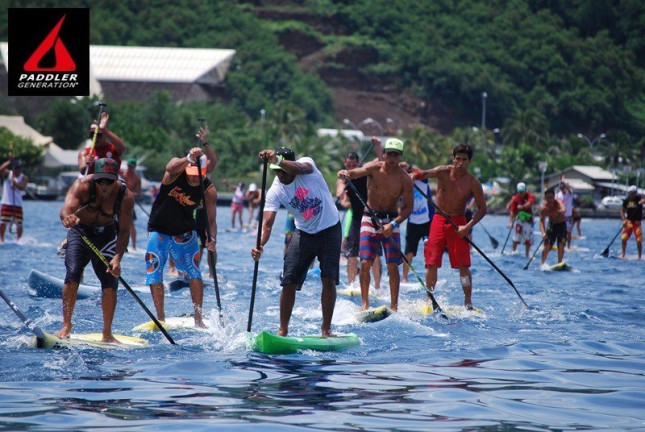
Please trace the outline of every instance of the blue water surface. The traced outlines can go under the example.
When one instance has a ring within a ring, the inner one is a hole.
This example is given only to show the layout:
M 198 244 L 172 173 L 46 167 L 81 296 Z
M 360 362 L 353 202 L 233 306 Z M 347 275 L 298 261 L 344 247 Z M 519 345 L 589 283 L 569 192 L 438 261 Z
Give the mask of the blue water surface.
M 583 236 L 564 257 L 574 270 L 567 272 L 541 271 L 538 256 L 526 271 L 524 253 L 499 255 L 508 231 L 506 217 L 485 217 L 484 225 L 500 245 L 496 251 L 480 226 L 474 229 L 474 241 L 514 283 L 530 307 L 525 309 L 511 286 L 473 250 L 474 302 L 484 313 L 472 317 L 461 308 L 463 297 L 456 272 L 444 266 L 440 271 L 436 299 L 453 317 L 424 316 L 418 311 L 425 298 L 421 287 L 413 285 L 401 288 L 400 312 L 376 324 L 357 323 L 358 300 L 338 295 L 333 328 L 338 333 L 358 333 L 361 346 L 337 353 L 302 352 L 294 355 L 272 356 L 255 353 L 248 348 L 246 335 L 253 271 L 250 249 L 255 243 L 255 233 L 226 232 L 231 219 L 228 208 L 218 208 L 218 247 L 223 326 L 216 324 L 206 332 L 172 332 L 179 346 L 171 346 L 160 333 L 143 334 L 152 346 L 139 350 L 70 349 L 44 350 L 30 348 L 31 334 L 6 304 L 0 303 L 0 430 L 312 430 L 390 430 L 413 431 L 440 430 L 645 430 L 645 346 L 643 326 L 645 261 L 636 261 L 635 243 L 630 239 L 627 260 L 619 259 L 620 239 L 612 247 L 609 259 L 599 256 L 619 227 L 618 220 L 582 220 Z M 65 265 L 56 255 L 57 244 L 66 234 L 58 218 L 61 202 L 25 202 L 25 235 L 19 243 L 11 239 L 0 246 L 0 287 L 26 315 L 47 332 L 57 332 L 62 320 L 60 299 L 40 298 L 30 291 L 27 279 L 32 268 L 63 279 Z M 260 266 L 252 331 L 278 330 L 279 277 L 282 261 L 284 211 L 280 212 Z M 318 334 L 320 325 L 320 280 L 313 276 L 297 296 L 290 329 L 290 335 Z M 115 333 L 132 335 L 132 327 L 150 319 L 127 291 L 120 288 L 114 327 Z M 75 332 L 100 332 L 102 321 L 99 296 L 77 301 L 74 319 Z M 144 256 L 141 249 L 123 258 L 123 278 L 132 285 L 145 284 Z M 185 291 L 166 293 L 166 316 L 191 313 L 189 293 Z M 217 323 L 216 297 L 212 283 L 206 286 L 205 314 Z M 139 210 L 139 247 L 144 250 L 146 217 Z M 138 293 L 147 306 L 154 309 L 149 293 Z M 86 283 L 97 283 L 91 271 L 86 271 Z M 373 304 L 389 304 L 387 292 Z M 419 256 L 412 264 L 424 270 Z M 555 252 L 547 262 L 555 264 Z

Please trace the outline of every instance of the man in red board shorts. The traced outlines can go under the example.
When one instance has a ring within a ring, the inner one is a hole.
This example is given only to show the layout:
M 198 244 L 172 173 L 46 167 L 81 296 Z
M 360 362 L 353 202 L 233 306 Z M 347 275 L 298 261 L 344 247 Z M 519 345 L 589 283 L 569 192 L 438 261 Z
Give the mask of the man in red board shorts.
M 453 165 L 440 166 L 424 171 L 418 170 L 413 173 L 413 180 L 429 178 L 436 178 L 438 182 L 436 198 L 437 206 L 444 213 L 459 227 L 457 231 L 438 209 L 434 217 L 431 225 L 429 238 L 424 250 L 426 262 L 426 285 L 433 292 L 437 281 L 437 269 L 441 267 L 443 254 L 447 247 L 452 268 L 459 269 L 460 279 L 465 297 L 464 304 L 468 309 L 472 309 L 472 276 L 469 268 L 471 264 L 469 244 L 465 238 L 473 227 L 485 216 L 487 209 L 481 183 L 467 171 L 473 155 L 473 149 L 468 144 L 460 144 L 453 149 Z M 466 223 L 465 208 L 470 196 L 474 196 L 477 211 L 470 221 Z

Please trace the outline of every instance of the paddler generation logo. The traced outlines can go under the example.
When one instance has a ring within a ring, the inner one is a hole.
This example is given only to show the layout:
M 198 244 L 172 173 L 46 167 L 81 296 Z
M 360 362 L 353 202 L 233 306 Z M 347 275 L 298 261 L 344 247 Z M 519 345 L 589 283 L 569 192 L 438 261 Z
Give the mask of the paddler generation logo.
M 50 9 L 40 8 L 8 8 L 9 23 L 8 42 L 9 47 L 8 72 L 8 96 L 89 96 L 89 8 L 54 8 Z

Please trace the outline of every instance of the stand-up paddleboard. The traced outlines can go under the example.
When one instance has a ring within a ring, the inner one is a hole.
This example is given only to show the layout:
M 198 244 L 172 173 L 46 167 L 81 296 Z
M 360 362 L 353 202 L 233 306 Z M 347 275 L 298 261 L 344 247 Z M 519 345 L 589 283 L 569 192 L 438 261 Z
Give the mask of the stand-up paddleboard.
M 337 294 L 349 297 L 353 297 L 360 298 L 361 296 L 361 289 L 359 288 L 345 288 L 343 289 L 337 289 Z M 370 298 L 376 299 L 379 298 L 379 294 L 371 289 L 370 289 L 368 294 Z
M 328 351 L 337 351 L 347 349 L 359 345 L 360 341 L 356 334 L 339 335 L 331 337 L 311 336 L 292 337 L 290 336 L 280 336 L 267 332 L 262 332 L 254 338 L 251 336 L 250 342 L 254 351 L 269 354 L 288 354 L 295 353 L 301 350 Z
M 356 314 L 356 317 L 359 322 L 369 323 L 376 322 L 380 321 L 390 316 L 394 312 L 388 307 L 384 305 L 378 307 L 365 310 L 360 312 Z
M 159 321 L 167 331 L 172 330 L 192 330 L 203 331 L 208 329 L 206 329 L 195 327 L 194 317 L 190 316 L 181 316 L 177 317 L 167 317 L 165 321 Z M 146 332 L 159 331 L 159 329 L 153 321 L 149 321 L 136 326 L 131 330 L 134 332 Z M 212 324 L 210 320 L 204 319 L 204 323 L 208 328 Z
M 573 268 L 564 261 L 561 262 L 550 266 L 548 266 L 548 270 L 553 271 L 569 271 Z
M 53 298 L 61 299 L 64 284 L 64 280 L 46 274 L 36 270 L 32 270 L 29 276 L 28 281 L 29 286 L 33 289 L 38 297 Z M 77 295 L 77 299 L 86 299 L 98 295 L 101 291 L 101 287 L 92 285 L 79 284 Z M 149 286 L 133 286 L 133 290 L 138 292 L 149 293 Z
M 474 316 L 483 316 L 484 312 L 479 308 L 468 309 L 463 306 L 443 306 L 441 310 L 445 313 L 448 318 L 458 318 Z M 433 313 L 433 309 L 431 304 L 425 304 L 420 306 L 418 310 L 423 315 L 429 315 Z
M 38 345 L 35 337 L 33 338 L 35 346 L 39 348 L 49 348 L 82 347 L 90 347 L 106 349 L 123 349 L 144 348 L 149 346 L 147 340 L 141 338 L 122 335 L 114 335 L 114 337 L 122 343 L 119 344 L 102 342 L 102 333 L 78 334 L 71 334 L 69 339 L 62 339 L 50 334 L 46 333 L 42 344 Z

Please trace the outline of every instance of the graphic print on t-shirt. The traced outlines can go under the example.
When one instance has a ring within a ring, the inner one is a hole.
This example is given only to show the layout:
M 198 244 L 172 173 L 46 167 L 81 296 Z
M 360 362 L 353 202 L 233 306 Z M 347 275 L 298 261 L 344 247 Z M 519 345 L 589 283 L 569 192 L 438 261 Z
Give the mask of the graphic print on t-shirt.
M 322 211 L 321 205 L 322 201 L 318 198 L 306 198 L 309 194 L 309 190 L 299 186 L 296 191 L 294 196 L 289 204 L 300 213 L 301 213 L 304 219 L 308 221 L 317 215 Z

